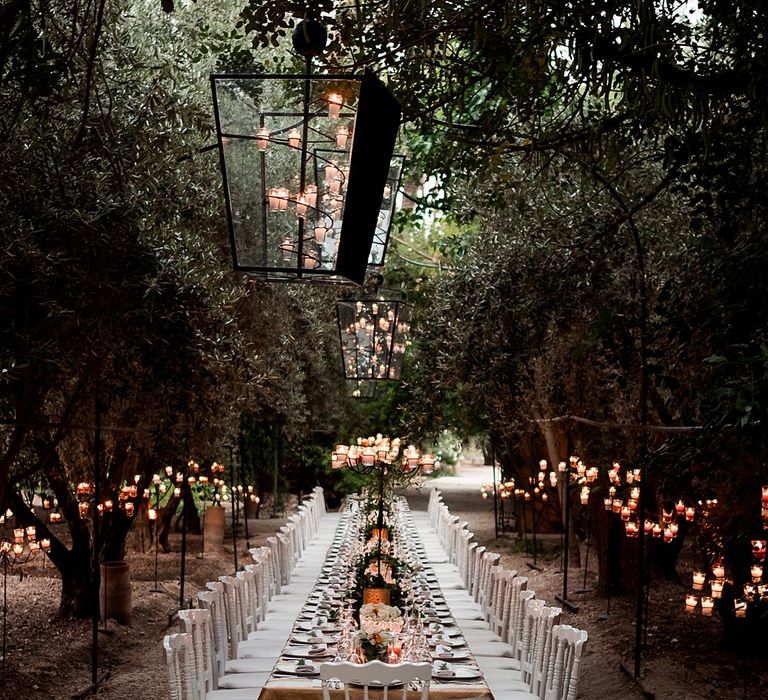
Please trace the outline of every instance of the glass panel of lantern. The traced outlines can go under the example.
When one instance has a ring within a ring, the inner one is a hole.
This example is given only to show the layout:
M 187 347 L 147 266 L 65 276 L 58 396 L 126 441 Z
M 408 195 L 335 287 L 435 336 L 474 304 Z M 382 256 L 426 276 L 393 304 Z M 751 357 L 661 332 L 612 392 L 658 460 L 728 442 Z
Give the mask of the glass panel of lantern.
M 372 73 L 361 76 L 211 74 L 211 80 L 234 268 L 266 281 L 303 281 L 362 285 L 374 237 L 389 223 L 395 190 L 390 185 L 393 175 L 392 158 L 400 117 L 400 105 Z
M 337 302 L 337 307 L 344 372 L 347 380 L 400 380 L 404 356 L 407 346 L 413 307 L 399 299 L 380 298 L 365 300 L 344 300 Z
M 359 399 L 372 399 L 375 397 L 376 389 L 376 382 L 368 380 L 347 380 L 348 397 Z

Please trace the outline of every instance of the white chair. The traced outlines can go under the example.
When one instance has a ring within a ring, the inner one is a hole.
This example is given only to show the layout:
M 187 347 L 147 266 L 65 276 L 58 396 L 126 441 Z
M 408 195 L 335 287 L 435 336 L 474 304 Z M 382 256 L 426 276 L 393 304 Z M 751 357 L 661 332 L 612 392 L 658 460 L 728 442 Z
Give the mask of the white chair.
M 170 690 L 170 696 L 172 700 L 196 700 L 199 696 L 196 689 L 196 681 L 194 671 L 194 662 L 191 638 L 185 633 L 165 635 L 163 643 L 166 659 L 166 665 Z
M 225 673 L 226 662 L 229 657 L 229 647 L 226 618 L 226 613 L 224 609 L 223 590 L 223 584 L 217 581 L 206 584 L 209 590 L 198 592 L 198 604 L 209 611 L 211 615 L 214 639 L 213 657 L 214 680 Z
M 416 681 L 421 683 L 421 691 L 420 700 L 428 700 L 432 667 L 431 663 L 413 663 L 387 664 L 380 661 L 373 661 L 362 664 L 341 661 L 320 664 L 320 676 L 323 688 L 323 700 L 330 700 L 330 681 L 335 680 L 339 681 L 344 685 L 345 697 L 348 697 L 347 684 L 354 684 L 363 687 L 363 697 L 367 700 L 369 687 L 383 690 L 382 700 L 388 700 L 388 691 L 392 685 L 402 685 L 401 694 L 401 699 L 406 700 L 408 696 L 408 688 L 410 683 Z
M 552 632 L 552 648 L 549 655 L 549 666 L 545 680 L 543 696 L 544 700 L 576 700 L 580 672 L 581 658 L 584 651 L 588 637 L 587 632 L 567 625 L 554 625 Z
M 178 615 L 185 632 L 192 640 L 192 647 L 195 660 L 194 670 L 197 696 L 204 698 L 206 694 L 215 689 L 214 654 L 214 638 L 211 614 L 209 610 L 204 609 L 179 610 Z

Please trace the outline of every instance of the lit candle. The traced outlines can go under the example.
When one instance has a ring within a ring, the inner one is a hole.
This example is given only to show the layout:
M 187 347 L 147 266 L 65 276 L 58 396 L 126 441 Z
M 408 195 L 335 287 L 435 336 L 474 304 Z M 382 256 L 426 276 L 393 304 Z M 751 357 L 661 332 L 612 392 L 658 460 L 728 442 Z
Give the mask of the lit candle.
M 302 219 L 305 217 L 307 209 L 307 196 L 303 193 L 299 193 L 296 198 L 296 214 L 298 218 Z
M 721 598 L 724 586 L 724 580 L 713 580 L 711 583 L 711 590 L 712 598 Z
M 674 522 L 669 524 L 668 528 L 671 533 L 673 537 L 676 537 L 679 531 L 679 527 L 677 523 Z
M 270 138 L 270 132 L 268 128 L 261 126 L 257 131 L 257 146 L 259 151 L 265 152 Z
M 607 512 L 612 510 L 612 499 L 609 497 L 604 499 L 604 508 Z
M 693 521 L 695 516 L 695 508 L 692 506 L 690 506 L 685 508 L 685 516 L 688 521 Z
M 674 536 L 671 531 L 669 527 L 665 527 L 663 533 L 663 538 L 665 543 L 671 543 L 674 538 Z
M 104 501 L 103 507 L 107 512 L 111 512 L 113 508 L 113 501 L 109 499 L 108 499 Z
M 750 569 L 753 584 L 754 583 L 758 583 L 761 581 L 763 574 L 763 566 L 760 564 L 753 564 Z
M 659 538 L 663 535 L 663 530 L 660 524 L 659 523 L 655 523 L 652 528 L 652 534 L 654 538 Z
M 50 500 L 48 499 L 44 499 L 43 502 L 43 508 L 47 510 L 48 509 L 50 509 Z
M 22 528 L 14 528 L 14 538 L 15 542 L 20 543 L 22 543 L 24 539 L 24 529 Z
M 327 99 L 329 111 L 329 115 L 328 116 L 332 119 L 336 119 L 339 117 L 341 109 L 343 105 L 343 97 L 337 93 L 333 93 L 328 95 Z
M 668 512 L 664 510 L 662 510 L 662 522 L 666 524 L 669 524 L 672 520 L 672 512 Z
M 623 503 L 622 499 L 613 499 L 612 509 L 614 513 L 620 513 L 622 508 Z
M 126 514 L 128 517 L 132 517 L 134 513 L 134 503 L 129 501 L 125 503 L 125 510 Z
M 297 128 L 291 128 L 288 133 L 288 142 L 290 147 L 294 148 L 298 148 L 301 140 L 301 134 Z
M 683 515 L 685 511 L 685 505 L 683 501 L 682 500 L 678 500 L 675 505 L 675 511 L 676 511 L 678 515 Z
M 652 533 L 654 525 L 653 521 L 645 519 L 644 524 L 644 532 L 648 534 Z
M 762 504 L 767 505 L 768 505 L 768 485 L 764 485 L 763 487 L 762 485 L 762 493 L 761 498 Z
M 268 198 L 270 211 L 276 212 L 280 210 L 280 204 L 278 192 L 278 188 L 270 188 L 268 191 Z
M 626 521 L 625 524 L 625 532 L 628 537 L 633 538 L 637 536 L 638 532 L 638 526 L 636 522 L 632 521 Z
M 136 485 L 135 484 L 130 486 L 129 490 L 129 494 L 131 498 L 136 498 L 138 494 L 138 489 Z
M 628 521 L 630 517 L 631 513 L 630 508 L 627 506 L 622 506 L 620 509 L 620 516 L 623 521 Z
M 174 496 L 178 498 L 181 494 L 181 490 L 179 487 L 175 487 L 174 490 Z
M 153 508 L 149 508 L 148 511 L 148 519 L 152 521 L 156 520 L 157 518 L 157 511 Z
M 630 511 L 634 512 L 636 509 L 638 504 L 636 499 L 632 498 L 629 498 L 627 502 L 627 507 L 628 507 Z
M 686 609 L 687 612 L 694 612 L 698 604 L 698 596 L 691 594 L 687 594 L 685 599 Z
M 13 551 L 14 555 L 19 556 L 23 555 L 23 545 L 17 543 L 13 545 Z
M 704 585 L 706 577 L 705 572 L 701 571 L 694 571 L 692 575 L 692 586 L 694 590 L 703 590 Z
M 707 596 L 703 596 L 701 601 L 702 607 L 702 611 L 703 615 L 707 616 L 711 616 L 713 611 L 714 606 L 714 602 L 712 597 Z
M 311 255 L 308 254 L 304 256 L 304 268 L 309 269 L 313 269 L 318 266 L 318 260 Z
M 753 557 L 759 560 L 764 561 L 766 557 L 766 540 L 751 540 Z
M 349 128 L 345 125 L 341 124 L 337 126 L 336 133 L 336 140 L 338 148 L 345 148 L 350 134 Z
M 721 562 L 715 562 L 712 567 L 712 574 L 714 578 L 719 579 L 723 579 L 725 576 L 725 565 Z
M 734 606 L 735 616 L 738 618 L 742 618 L 746 617 L 747 606 L 747 602 L 739 600 L 734 600 Z
M 580 499 L 581 505 L 588 505 L 590 489 L 586 486 L 582 488 L 580 494 Z
M 313 184 L 306 185 L 305 191 L 308 207 L 315 208 L 317 204 L 317 185 Z

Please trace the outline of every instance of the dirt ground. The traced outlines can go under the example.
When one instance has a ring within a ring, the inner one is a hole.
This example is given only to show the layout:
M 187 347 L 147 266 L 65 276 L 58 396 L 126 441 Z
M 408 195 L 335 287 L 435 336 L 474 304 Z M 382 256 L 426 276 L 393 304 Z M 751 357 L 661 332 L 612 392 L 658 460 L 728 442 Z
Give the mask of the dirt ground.
M 0 674 L 0 700 L 30 700 L 71 697 L 91 684 L 91 621 L 61 619 L 57 612 L 60 584 L 54 568 L 39 562 L 26 566 L 24 577 L 14 574 L 7 579 L 7 651 L 5 669 Z M 718 619 L 686 614 L 682 601 L 687 589 L 683 585 L 654 581 L 651 588 L 646 645 L 642 658 L 643 685 L 659 698 L 768 699 L 768 667 L 751 659 L 747 662 L 721 647 L 721 626 Z M 163 591 L 154 593 L 155 551 L 129 553 L 132 583 L 133 619 L 130 628 L 109 623 L 106 632 L 99 632 L 99 672 L 108 671 L 111 676 L 100 686 L 98 696 L 112 700 L 166 700 L 169 696 L 161 639 L 168 631 L 169 614 L 178 609 L 180 553 L 178 540 L 171 539 L 174 553 L 158 555 L 158 578 Z M 633 665 L 634 600 L 632 595 L 609 600 L 597 598 L 593 592 L 575 593 L 578 588 L 594 588 L 594 557 L 584 579 L 584 570 L 571 570 L 570 598 L 579 605 L 578 613 L 564 611 L 563 621 L 589 631 L 589 640 L 582 668 L 579 699 L 633 700 L 644 696 L 619 668 L 621 662 Z M 524 546 L 513 534 L 495 540 L 493 502 L 479 498 L 479 484 L 490 479 L 490 469 L 465 463 L 456 477 L 442 477 L 432 483 L 440 488 L 451 511 L 468 522 L 480 543 L 501 554 L 503 564 L 529 577 L 529 587 L 550 604 L 556 604 L 554 595 L 562 591 L 558 537 L 544 542 L 545 554 L 537 559 L 542 571 L 531 570 Z M 234 571 L 232 543 L 229 537 L 219 552 L 208 551 L 199 559 L 200 537 L 191 536 L 184 595 L 188 599 L 208 581 Z M 282 518 L 249 520 L 250 544 L 256 547 L 285 522 Z M 408 492 L 412 508 L 426 508 L 427 490 Z M 246 539 L 241 535 L 238 548 L 241 563 L 247 558 Z

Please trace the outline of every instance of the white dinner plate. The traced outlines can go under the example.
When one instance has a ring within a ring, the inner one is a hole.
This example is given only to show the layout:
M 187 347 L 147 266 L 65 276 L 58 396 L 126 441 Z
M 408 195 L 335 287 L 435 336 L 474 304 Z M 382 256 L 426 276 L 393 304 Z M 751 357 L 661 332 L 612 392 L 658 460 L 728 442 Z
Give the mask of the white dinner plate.
M 282 655 L 287 658 L 324 658 L 327 660 L 327 656 L 333 656 L 334 652 L 328 649 L 327 645 L 322 645 L 322 651 L 318 651 L 317 653 L 311 653 L 311 649 L 310 645 L 303 645 L 301 646 L 287 646 L 283 651 Z
M 432 652 L 431 655 L 433 660 L 442 661 L 459 661 L 466 660 L 471 658 L 470 654 L 468 650 L 456 650 L 451 652 L 440 653 Z
M 315 638 L 310 634 L 306 633 L 295 633 L 291 635 L 291 640 L 299 644 L 304 644 L 308 645 L 316 643 L 332 644 L 338 642 L 338 635 L 332 635 L 324 634 L 319 640 Z
M 312 664 L 312 670 L 308 671 L 301 671 L 297 670 L 298 667 L 296 662 L 292 661 L 281 661 L 276 664 L 275 668 L 277 672 L 299 676 L 305 676 L 310 677 L 319 675 L 319 664 Z
M 439 680 L 465 680 L 481 678 L 482 674 L 479 670 L 466 666 L 448 664 L 449 668 L 453 675 L 439 675 L 437 667 L 433 667 L 432 677 Z

